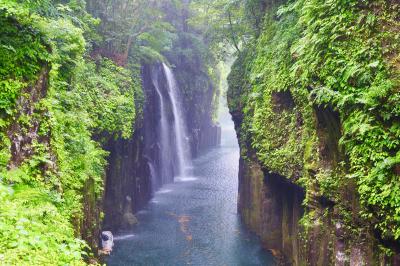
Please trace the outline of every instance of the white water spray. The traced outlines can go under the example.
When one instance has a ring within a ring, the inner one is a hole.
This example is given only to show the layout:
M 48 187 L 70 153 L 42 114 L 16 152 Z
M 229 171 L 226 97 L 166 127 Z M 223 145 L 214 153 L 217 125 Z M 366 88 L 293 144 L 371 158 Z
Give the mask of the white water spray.
M 163 67 L 165 75 L 167 80 L 170 99 L 171 101 L 174 118 L 174 128 L 173 128 L 175 136 L 176 147 L 178 162 L 178 173 L 180 177 L 186 174 L 186 171 L 189 167 L 189 156 L 190 152 L 187 134 L 186 126 L 184 120 L 184 114 L 179 97 L 179 89 L 176 81 L 172 71 L 167 65 L 163 63 Z
M 148 164 L 150 172 L 150 176 L 152 184 L 152 189 L 153 191 L 151 192 L 155 192 L 154 191 L 156 187 L 157 182 L 156 179 L 156 171 L 153 163 L 149 161 Z
M 167 166 L 168 154 L 170 150 L 169 132 L 169 128 L 167 119 L 167 115 L 165 107 L 165 101 L 158 82 L 158 76 L 157 71 L 153 71 L 152 76 L 152 81 L 159 99 L 160 103 L 160 126 L 159 130 L 160 160 L 160 170 L 161 180 L 162 184 L 167 182 L 166 177 L 167 173 L 169 172 Z M 152 176 L 153 182 L 155 183 L 155 177 Z M 155 171 L 153 171 L 152 175 L 155 175 Z M 153 189 L 154 187 L 156 184 L 153 184 Z
M 190 168 L 190 152 L 184 116 L 184 112 L 181 103 L 180 92 L 172 70 L 166 65 L 162 63 L 162 68 L 154 68 L 151 74 L 152 82 L 159 100 L 159 118 L 157 136 L 157 144 L 159 148 L 159 157 L 149 163 L 153 192 L 161 185 L 171 182 L 175 176 L 181 177 L 187 175 Z

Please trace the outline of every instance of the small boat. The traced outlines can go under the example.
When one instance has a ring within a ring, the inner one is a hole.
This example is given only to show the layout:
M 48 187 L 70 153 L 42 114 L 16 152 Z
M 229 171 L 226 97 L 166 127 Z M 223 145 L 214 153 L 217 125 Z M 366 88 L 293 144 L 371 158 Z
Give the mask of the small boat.
M 111 231 L 102 231 L 101 236 L 101 245 L 102 249 L 100 250 L 99 251 L 99 255 L 110 255 L 112 251 L 113 245 L 114 247 L 113 235 Z

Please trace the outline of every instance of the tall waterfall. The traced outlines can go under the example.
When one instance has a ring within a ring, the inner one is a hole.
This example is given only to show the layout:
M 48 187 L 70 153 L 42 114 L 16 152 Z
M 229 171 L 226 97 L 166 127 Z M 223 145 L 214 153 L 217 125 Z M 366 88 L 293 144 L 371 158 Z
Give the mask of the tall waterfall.
M 153 189 L 156 185 L 158 186 L 162 184 L 168 182 L 168 174 L 171 172 L 168 166 L 168 161 L 170 150 L 171 150 L 170 145 L 170 129 L 167 118 L 167 114 L 165 106 L 165 99 L 160 87 L 159 80 L 158 71 L 152 71 L 152 81 L 156 91 L 158 98 L 159 96 L 160 110 L 160 120 L 158 136 L 160 157 L 159 170 L 159 176 L 161 184 L 153 184 Z M 152 176 L 151 178 L 153 181 L 157 179 Z M 155 172 L 154 170 L 151 174 L 153 175 Z
M 188 141 L 187 132 L 181 101 L 180 92 L 172 70 L 166 65 L 162 63 L 162 67 L 158 67 L 154 68 L 151 74 L 152 83 L 155 89 L 155 95 L 159 101 L 159 114 L 158 127 L 155 129 L 157 133 L 158 158 L 152 159 L 150 172 L 154 190 L 163 184 L 173 181 L 174 176 L 181 176 L 187 174 L 186 170 L 190 168 L 189 166 L 190 150 Z
M 174 126 L 173 128 L 175 136 L 175 140 L 178 162 L 178 174 L 181 176 L 185 174 L 185 170 L 187 169 L 189 165 L 188 161 L 189 155 L 189 147 L 186 126 L 184 120 L 184 115 L 181 104 L 179 94 L 179 89 L 176 81 L 172 71 L 167 65 L 163 63 L 163 67 L 166 78 L 167 79 L 169 94 L 171 101 L 172 109 L 174 117 Z

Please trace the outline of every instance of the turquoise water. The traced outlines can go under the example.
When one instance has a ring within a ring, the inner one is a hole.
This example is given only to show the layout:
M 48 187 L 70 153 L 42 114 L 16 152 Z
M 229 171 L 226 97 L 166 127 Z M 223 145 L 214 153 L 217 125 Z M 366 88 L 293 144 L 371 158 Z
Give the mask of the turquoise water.
M 161 190 L 156 193 L 153 199 L 146 208 L 137 214 L 139 225 L 133 230 L 129 232 L 121 232 L 115 236 L 114 251 L 107 261 L 107 265 L 216 265 L 220 266 L 229 265 L 274 265 L 272 256 L 267 252 L 263 250 L 257 237 L 248 231 L 241 225 L 237 210 L 238 167 L 239 151 L 231 120 L 224 120 L 222 124 L 223 132 L 223 139 L 221 147 L 215 148 L 193 161 L 193 167 L 191 176 L 175 177 L 175 183 L 163 186 Z

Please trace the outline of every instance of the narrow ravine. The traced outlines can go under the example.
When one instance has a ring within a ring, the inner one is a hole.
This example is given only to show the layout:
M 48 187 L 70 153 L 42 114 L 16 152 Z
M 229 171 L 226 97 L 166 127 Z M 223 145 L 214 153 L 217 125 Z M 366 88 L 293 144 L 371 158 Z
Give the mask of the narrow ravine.
M 218 265 L 294 265 L 368 265 L 400 266 L 400 0 L 78 0 L 0 0 L 0 265 L 150 265 Z
M 241 225 L 237 211 L 237 201 L 239 148 L 233 126 L 226 108 L 222 108 L 220 119 L 222 130 L 222 146 L 210 150 L 193 161 L 192 175 L 186 175 L 175 178 L 175 183 L 163 186 L 156 194 L 146 208 L 137 214 L 139 225 L 131 231 L 120 232 L 115 238 L 115 244 L 114 251 L 107 261 L 107 265 L 273 265 L 273 257 L 263 249 L 257 237 L 248 231 Z

